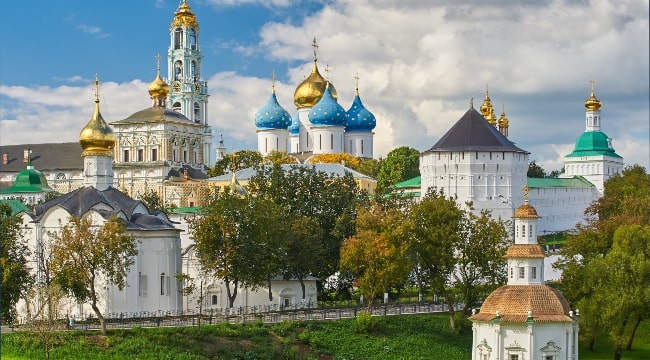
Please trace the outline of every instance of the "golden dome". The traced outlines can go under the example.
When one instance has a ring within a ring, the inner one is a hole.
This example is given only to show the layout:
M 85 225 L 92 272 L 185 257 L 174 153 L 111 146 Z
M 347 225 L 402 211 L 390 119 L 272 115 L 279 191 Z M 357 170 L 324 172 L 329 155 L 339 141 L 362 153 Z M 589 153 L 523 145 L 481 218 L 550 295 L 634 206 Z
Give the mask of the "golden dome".
M 104 120 L 100 112 L 99 105 L 99 82 L 97 78 L 95 84 L 96 86 L 95 109 L 94 113 L 87 125 L 82 130 L 79 137 L 79 142 L 83 149 L 82 156 L 112 156 L 112 151 L 115 145 L 116 138 L 112 130 Z
M 181 26 L 191 27 L 198 28 L 199 26 L 194 13 L 193 14 L 190 7 L 187 3 L 187 0 L 183 0 L 177 11 L 173 20 L 170 27 Z
M 592 80 L 592 87 L 591 92 L 589 97 L 585 102 L 585 106 L 586 110 L 599 110 L 601 106 L 601 102 L 595 97 L 594 88 L 594 83 Z
M 568 322 L 573 320 L 568 315 L 570 311 L 570 307 L 566 299 L 557 290 L 545 285 L 505 285 L 497 289 L 488 296 L 483 303 L 478 314 L 472 316 L 469 320 L 489 321 L 494 320 L 498 312 L 500 321 L 505 322 L 526 322 L 529 317 L 529 311 L 533 321 L 539 322 Z
M 503 109 L 499 119 L 498 122 L 499 127 L 508 127 L 509 125 L 509 121 L 506 116 L 505 111 L 504 109 Z
M 324 93 L 328 83 L 328 81 L 319 73 L 316 58 L 314 60 L 311 74 L 299 84 L 294 93 L 294 103 L 297 108 L 312 107 L 319 101 Z M 330 90 L 334 99 L 339 98 L 333 84 L 329 83 Z
M 538 244 L 513 244 L 508 247 L 505 258 L 545 258 L 545 254 L 543 248 Z
M 148 91 L 152 99 L 165 99 L 169 93 L 170 88 L 168 84 L 164 81 L 162 79 L 160 75 L 160 69 L 158 69 L 156 78 L 149 84 Z
M 540 218 L 536 212 L 536 210 L 533 206 L 529 205 L 527 199 L 524 204 L 517 208 L 513 217 L 514 218 Z
M 488 91 L 488 87 L 486 85 L 486 89 L 484 101 L 480 108 L 481 113 L 486 119 L 490 124 L 494 126 L 497 122 L 496 116 L 494 114 L 494 109 L 491 103 L 491 99 L 490 99 Z

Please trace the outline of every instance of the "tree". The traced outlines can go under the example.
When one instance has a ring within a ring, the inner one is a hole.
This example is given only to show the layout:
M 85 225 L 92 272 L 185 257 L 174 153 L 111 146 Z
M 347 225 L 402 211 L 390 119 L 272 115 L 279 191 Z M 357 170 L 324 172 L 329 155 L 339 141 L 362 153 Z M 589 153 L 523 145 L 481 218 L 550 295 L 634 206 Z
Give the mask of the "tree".
M 194 234 L 198 259 L 204 271 L 224 281 L 227 291 L 229 307 L 233 307 L 240 285 L 256 288 L 270 281 L 270 277 L 280 274 L 282 263 L 280 259 L 285 250 L 282 239 L 287 230 L 282 208 L 262 198 L 256 198 L 249 195 L 242 196 L 227 190 L 217 195 L 201 210 L 200 215 L 191 224 Z
M 420 176 L 419 165 L 419 158 L 420 152 L 413 148 L 403 146 L 392 150 L 388 153 L 386 158 L 381 162 L 377 178 L 377 185 L 379 190 L 385 190 L 392 185 L 415 177 Z
M 115 285 L 120 291 L 126 286 L 126 277 L 129 267 L 135 263 L 134 257 L 139 253 L 133 236 L 126 233 L 124 224 L 117 216 L 113 216 L 101 226 L 94 226 L 91 217 L 78 218 L 71 217 L 69 223 L 62 228 L 60 232 L 51 234 L 53 240 L 52 249 L 52 271 L 54 275 L 54 281 L 65 291 L 69 292 L 80 302 L 89 302 L 100 323 L 102 335 L 106 335 L 105 320 L 97 304 L 100 297 L 99 291 L 108 283 Z
M 456 264 L 455 257 L 456 244 L 459 243 L 462 230 L 461 224 L 464 215 L 462 210 L 458 208 L 454 199 L 445 197 L 443 193 L 431 188 L 423 199 L 411 208 L 411 220 L 414 225 L 412 246 L 418 265 L 422 269 L 423 275 L 435 293 L 442 295 L 447 303 L 451 329 L 456 331 L 456 326 L 454 306 L 455 302 L 449 289 Z
M 374 203 L 369 209 L 360 208 L 356 225 L 356 235 L 346 239 L 341 248 L 341 269 L 350 271 L 355 275 L 359 289 L 368 300 L 368 310 L 370 313 L 376 294 L 383 292 L 386 293 L 389 287 L 393 285 L 403 283 L 413 266 L 408 260 L 409 243 L 412 226 L 403 210 L 399 208 L 384 209 L 378 203 Z
M 459 241 L 456 245 L 455 255 L 457 271 L 454 272 L 454 286 L 460 294 L 460 301 L 464 306 L 461 312 L 460 317 L 467 316 L 471 308 L 479 304 L 480 300 L 484 298 L 496 288 L 506 283 L 507 279 L 505 252 L 510 244 L 507 223 L 499 219 L 493 219 L 489 211 L 485 210 L 481 211 L 479 215 L 474 214 L 471 207 L 465 212 L 461 227 L 461 231 Z
M 164 213 L 169 214 L 171 206 L 168 206 L 155 190 L 151 189 L 140 196 L 140 200 L 147 208 L 151 212 L 155 211 L 159 211 Z
M 527 173 L 527 177 L 530 178 L 543 178 L 547 175 L 546 174 L 545 170 L 533 160 L 533 161 L 529 163 L 529 167 Z
M 310 159 L 310 163 L 313 164 L 328 163 L 341 164 L 349 168 L 354 169 L 358 167 L 360 163 L 360 159 L 349 154 L 345 153 L 333 153 L 331 154 L 319 154 L 313 155 Z
M 287 152 L 283 151 L 278 151 L 274 150 L 269 153 L 262 161 L 266 164 L 276 165 L 287 164 L 297 164 L 298 160 L 292 156 L 288 156 Z
M 1 323 L 8 323 L 16 320 L 16 311 L 15 306 L 19 299 L 23 297 L 33 282 L 33 278 L 31 275 L 27 266 L 27 258 L 30 254 L 29 250 L 26 244 L 23 240 L 20 229 L 22 222 L 21 218 L 12 215 L 11 207 L 5 203 L 0 203 L 0 269 L 2 276 L 1 291 Z
M 323 231 L 315 218 L 304 216 L 299 216 L 291 223 L 290 230 L 286 235 L 286 246 L 287 250 L 284 265 L 285 266 L 284 275 L 285 279 L 297 278 L 300 282 L 302 293 L 302 300 L 305 301 L 306 295 L 304 280 L 307 276 L 317 273 L 319 262 L 323 256 L 323 248 L 321 242 Z
M 223 159 L 217 162 L 213 168 L 208 171 L 208 176 L 219 176 L 231 171 L 236 171 L 250 167 L 261 165 L 263 162 L 263 158 L 260 152 L 251 150 L 241 150 L 231 154 L 226 154 Z
M 359 162 L 359 166 L 353 169 L 361 173 L 369 176 L 374 179 L 377 179 L 380 167 L 380 161 L 376 159 L 370 158 L 361 158 Z
M 617 244 L 617 236 L 622 237 L 636 226 L 647 226 L 650 222 L 650 176 L 643 167 L 637 165 L 625 168 L 621 174 L 616 174 L 606 181 L 603 196 L 590 205 L 585 211 L 586 223 L 577 225 L 574 234 L 568 236 L 566 244 L 562 249 L 562 260 L 555 265 L 561 269 L 563 278 L 562 287 L 563 293 L 571 303 L 581 304 L 582 326 L 583 332 L 590 339 L 588 348 L 593 349 L 595 337 L 600 334 L 609 334 L 617 344 L 621 335 L 617 335 L 622 327 L 628 323 L 637 324 L 645 317 L 634 311 L 623 311 L 624 316 L 620 316 L 623 299 L 617 299 L 611 303 L 603 292 L 611 292 L 610 285 L 616 281 L 629 281 L 625 276 L 634 271 L 642 271 L 637 267 L 622 262 L 620 253 L 625 253 L 628 247 Z M 612 266 L 617 262 L 621 264 L 614 267 L 619 270 L 629 266 L 623 274 L 611 273 L 604 277 L 603 272 L 606 266 Z M 627 252 L 630 258 L 643 253 L 638 245 Z M 637 240 L 643 239 L 643 231 L 632 232 Z M 635 331 L 629 331 L 627 344 L 632 343 Z M 649 279 L 645 277 L 645 287 L 650 287 Z

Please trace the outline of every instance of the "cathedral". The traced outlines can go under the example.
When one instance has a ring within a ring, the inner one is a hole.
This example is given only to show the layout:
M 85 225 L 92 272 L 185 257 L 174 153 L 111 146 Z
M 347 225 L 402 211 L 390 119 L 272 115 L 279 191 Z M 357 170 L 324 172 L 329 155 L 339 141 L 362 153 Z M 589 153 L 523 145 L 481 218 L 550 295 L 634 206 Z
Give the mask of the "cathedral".
M 314 52 L 311 74 L 297 86 L 294 95 L 294 104 L 297 110 L 293 116 L 278 103 L 274 85 L 269 100 L 255 115 L 255 124 L 257 128 L 258 150 L 264 157 L 274 151 L 286 152 L 290 154 L 325 154 L 346 153 L 356 157 L 373 158 L 373 130 L 376 125 L 376 118 L 362 103 L 359 95 L 358 76 L 355 97 L 347 112 L 337 101 L 338 95 L 334 85 L 319 73 L 316 50 L 318 46 L 315 38 L 313 42 Z

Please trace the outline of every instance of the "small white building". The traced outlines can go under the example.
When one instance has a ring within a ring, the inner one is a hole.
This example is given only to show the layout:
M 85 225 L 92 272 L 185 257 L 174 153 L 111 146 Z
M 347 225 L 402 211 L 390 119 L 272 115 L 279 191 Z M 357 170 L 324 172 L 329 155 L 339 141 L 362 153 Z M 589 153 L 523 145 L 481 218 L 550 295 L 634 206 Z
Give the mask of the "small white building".
M 509 248 L 506 254 L 508 270 L 508 283 L 494 291 L 485 299 L 478 313 L 474 312 L 470 319 L 473 323 L 472 360 L 578 360 L 578 315 L 571 311 L 568 303 L 561 293 L 545 284 L 544 269 L 545 253 L 537 242 L 537 222 L 539 218 L 534 207 L 528 204 L 528 192 L 526 187 L 523 205 L 518 208 L 514 216 L 515 242 Z

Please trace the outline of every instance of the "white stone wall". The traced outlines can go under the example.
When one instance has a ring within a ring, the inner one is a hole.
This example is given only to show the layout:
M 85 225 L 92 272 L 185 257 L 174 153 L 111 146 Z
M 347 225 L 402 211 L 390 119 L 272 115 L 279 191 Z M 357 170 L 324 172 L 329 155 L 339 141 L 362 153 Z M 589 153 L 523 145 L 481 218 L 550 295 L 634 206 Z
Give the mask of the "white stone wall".
M 273 151 L 288 152 L 287 146 L 288 144 L 288 130 L 284 129 L 270 129 L 266 130 L 257 130 L 258 140 L 258 151 L 263 155 L 261 156 L 266 156 Z
M 345 132 L 344 141 L 345 148 L 344 151 L 352 156 L 359 157 L 372 158 L 374 149 L 373 148 L 373 132 Z

